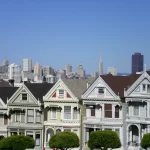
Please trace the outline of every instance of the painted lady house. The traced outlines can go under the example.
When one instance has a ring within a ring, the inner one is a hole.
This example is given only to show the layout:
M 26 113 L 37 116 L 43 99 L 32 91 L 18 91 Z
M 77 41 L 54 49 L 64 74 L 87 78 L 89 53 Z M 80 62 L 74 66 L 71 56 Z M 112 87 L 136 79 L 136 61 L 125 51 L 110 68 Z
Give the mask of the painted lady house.
M 81 100 L 81 96 L 84 91 L 86 90 L 87 86 L 87 82 L 93 82 L 93 79 L 59 79 L 57 82 L 49 91 L 43 98 L 44 101 L 45 115 L 44 123 L 45 137 L 44 143 L 45 147 L 48 147 L 48 142 L 51 136 L 59 132 L 66 131 L 73 132 L 77 134 L 80 138 L 80 111 L 79 100 Z
M 89 139 L 89 136 L 90 132 L 100 130 L 111 130 L 116 131 L 120 138 L 123 147 L 124 144 L 125 145 L 124 137 L 125 135 L 123 131 L 124 127 L 125 129 L 124 123 L 126 120 L 126 106 L 124 96 L 124 88 L 128 86 L 133 84 L 133 83 L 139 76 L 140 75 L 128 76 L 118 76 L 106 75 L 102 75 L 97 78 L 93 83 L 85 92 L 82 96 L 83 102 L 83 104 L 86 108 L 86 115 L 84 119 L 84 140 L 85 144 Z
M 27 83 L 29 84 L 24 84 L 19 88 L 17 90 L 7 101 L 7 113 L 10 118 L 8 122 L 8 127 L 7 125 L 8 131 L 8 136 L 14 135 L 17 134 L 23 134 L 32 137 L 35 141 L 36 148 L 37 147 L 43 147 L 43 106 L 44 108 L 43 99 L 43 95 L 44 95 L 52 88 L 53 84 L 42 83 L 38 84 L 32 83 L 33 84 Z

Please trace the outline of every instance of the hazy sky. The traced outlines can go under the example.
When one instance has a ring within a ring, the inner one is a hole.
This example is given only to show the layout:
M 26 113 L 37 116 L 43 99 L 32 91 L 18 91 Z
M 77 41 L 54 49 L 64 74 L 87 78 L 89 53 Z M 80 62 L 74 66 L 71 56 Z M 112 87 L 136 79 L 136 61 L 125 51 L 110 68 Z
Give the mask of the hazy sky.
M 22 58 L 26 57 L 32 58 L 34 63 L 38 61 L 43 65 L 51 65 L 54 69 L 64 68 L 66 64 L 72 64 L 74 71 L 81 62 L 88 73 L 97 71 L 100 56 L 102 56 L 104 67 L 104 71 L 106 72 L 107 67 L 114 66 L 118 69 L 119 72 L 131 72 L 131 55 L 135 52 L 140 52 L 144 55 L 147 68 L 150 68 L 150 0 L 5 0 L 0 0 L 0 62 L 6 57 L 12 63 L 22 64 Z

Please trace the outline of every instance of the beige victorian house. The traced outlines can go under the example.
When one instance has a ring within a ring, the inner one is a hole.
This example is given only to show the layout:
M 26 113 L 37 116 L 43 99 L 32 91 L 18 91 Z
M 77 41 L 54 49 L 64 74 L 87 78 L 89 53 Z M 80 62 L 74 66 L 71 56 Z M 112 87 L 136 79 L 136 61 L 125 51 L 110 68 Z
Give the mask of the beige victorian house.
M 80 138 L 81 125 L 80 124 L 80 108 L 79 101 L 81 98 L 82 93 L 86 90 L 88 81 L 94 80 L 92 79 L 59 79 L 57 82 L 49 91 L 43 98 L 45 111 L 44 126 L 45 137 L 44 138 L 44 143 L 45 147 L 48 147 L 48 142 L 52 135 L 58 133 L 58 132 L 67 131 L 73 132 L 77 134 Z

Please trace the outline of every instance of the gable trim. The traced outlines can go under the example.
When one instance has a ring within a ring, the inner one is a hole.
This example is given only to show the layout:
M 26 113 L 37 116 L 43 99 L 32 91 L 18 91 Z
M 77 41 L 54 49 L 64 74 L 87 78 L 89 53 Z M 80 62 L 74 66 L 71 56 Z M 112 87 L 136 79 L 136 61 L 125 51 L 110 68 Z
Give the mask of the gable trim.
M 120 96 L 116 95 L 115 93 L 103 79 L 99 76 L 92 84 L 83 94 L 81 97 L 84 99 L 88 99 L 87 96 L 92 92 L 92 88 L 93 90 L 96 85 L 96 83 L 99 83 L 97 82 L 101 80 L 102 82 L 108 90 L 115 98 L 115 99 L 120 100 Z M 93 99 L 94 99 L 94 98 L 93 97 Z M 103 97 L 103 99 L 104 99 L 104 98 Z
M 148 73 L 146 72 L 144 72 L 135 82 L 131 85 L 127 91 L 124 91 L 125 98 L 126 97 L 128 97 L 137 87 L 138 89 L 138 85 L 146 78 L 150 81 L 150 77 Z
M 48 100 L 50 96 L 53 96 L 54 94 L 54 93 L 58 87 L 59 86 L 63 86 L 64 88 L 71 97 L 72 98 L 74 99 L 72 100 L 78 100 L 78 98 L 74 96 L 74 95 L 71 91 L 61 79 L 59 79 L 55 84 L 48 92 L 44 97 L 43 95 L 43 101 L 51 101 L 49 100 Z M 57 100 L 58 99 L 54 100 L 57 101 Z
M 5 108 L 3 109 L 7 109 L 7 106 L 0 97 L 0 103 L 1 103 L 3 107 L 0 107 L 0 109 Z
M 8 104 L 12 104 L 13 100 L 14 102 L 15 100 L 22 91 L 22 89 L 25 89 L 26 91 L 29 95 L 30 97 L 31 95 L 31 97 L 34 101 L 36 104 L 40 105 L 40 101 L 35 98 L 35 97 L 27 87 L 27 85 L 26 87 L 24 83 L 12 96 L 9 100 L 7 104 L 10 105 Z

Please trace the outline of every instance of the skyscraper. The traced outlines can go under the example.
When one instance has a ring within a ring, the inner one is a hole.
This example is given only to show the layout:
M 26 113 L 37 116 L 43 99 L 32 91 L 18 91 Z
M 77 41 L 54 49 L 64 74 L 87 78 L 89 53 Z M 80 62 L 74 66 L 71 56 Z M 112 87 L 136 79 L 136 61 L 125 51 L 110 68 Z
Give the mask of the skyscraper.
M 118 75 L 117 74 L 117 69 L 114 67 L 108 67 L 107 72 L 108 74 L 112 74 L 114 76 Z
M 70 75 L 68 74 L 72 72 L 72 66 L 69 64 L 67 64 L 65 68 L 66 72 L 66 75 Z
M 84 70 L 82 65 L 79 65 L 78 67 L 78 71 L 77 72 L 80 77 L 85 77 L 85 70 Z
M 142 53 L 134 53 L 132 56 L 132 74 L 134 74 L 134 73 L 143 71 L 144 57 L 144 56 L 140 54 Z
M 103 65 L 102 58 L 100 56 L 99 68 L 99 75 L 103 75 Z
M 32 59 L 24 58 L 23 61 L 23 65 L 22 63 L 23 67 L 23 71 L 27 71 L 31 72 L 32 70 Z

